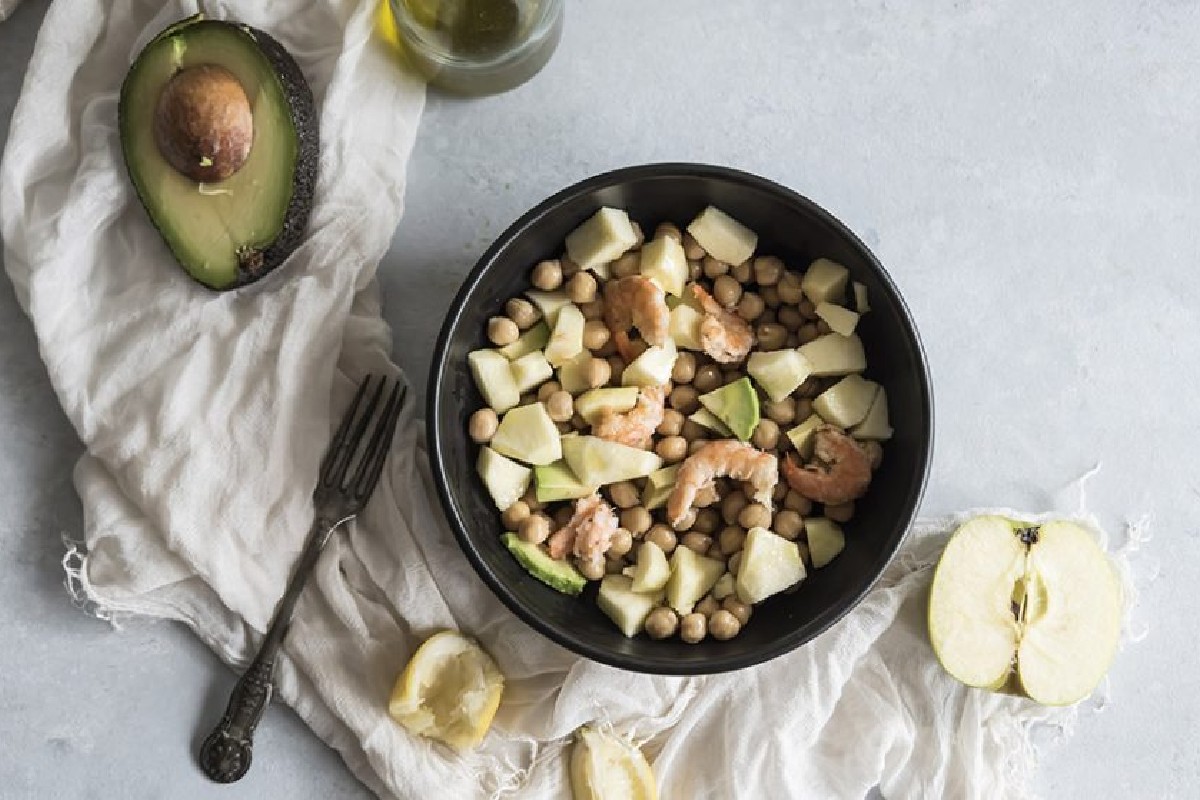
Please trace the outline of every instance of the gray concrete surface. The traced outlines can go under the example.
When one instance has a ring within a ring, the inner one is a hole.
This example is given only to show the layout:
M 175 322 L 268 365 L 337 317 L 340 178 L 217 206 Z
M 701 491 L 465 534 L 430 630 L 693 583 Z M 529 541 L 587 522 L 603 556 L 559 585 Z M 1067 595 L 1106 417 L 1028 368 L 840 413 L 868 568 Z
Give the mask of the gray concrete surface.
M 1121 654 L 1112 671 L 1108 707 L 1084 713 L 1069 744 L 1049 744 L 1036 784 L 1051 798 L 1180 798 L 1200 796 L 1200 753 L 1193 741 L 1200 719 L 1194 627 L 1199 579 L 1196 386 L 1200 378 L 1197 188 L 1200 184 L 1199 4 L 1187 2 L 845 2 L 614 0 L 571 5 L 563 48 L 544 74 L 512 94 L 471 102 L 432 97 L 413 161 L 406 216 L 380 271 L 400 365 L 423 376 L 440 318 L 463 274 L 495 234 L 546 194 L 589 174 L 630 163 L 674 159 L 725 163 L 761 173 L 809 194 L 860 232 L 890 269 L 912 306 L 929 351 L 937 393 L 937 452 L 924 511 L 933 515 L 986 504 L 1046 509 L 1058 488 L 1100 462 L 1089 496 L 1100 518 L 1112 527 L 1149 512 L 1157 535 L 1134 560 L 1141 595 L 1134 621 L 1150 635 Z M 79 530 L 81 513 L 69 476 L 81 446 L 54 402 L 31 332 L 6 280 L 0 285 L 0 798 L 365 797 L 337 759 L 284 708 L 275 707 L 259 731 L 256 768 L 242 785 L 220 789 L 205 782 L 191 762 L 195 736 L 216 711 L 233 677 L 185 631 L 168 624 L 132 624 L 117 633 L 73 608 L 62 586 L 62 536 Z M 29 0 L 0 29 L 0 131 L 5 131 L 45 3 Z

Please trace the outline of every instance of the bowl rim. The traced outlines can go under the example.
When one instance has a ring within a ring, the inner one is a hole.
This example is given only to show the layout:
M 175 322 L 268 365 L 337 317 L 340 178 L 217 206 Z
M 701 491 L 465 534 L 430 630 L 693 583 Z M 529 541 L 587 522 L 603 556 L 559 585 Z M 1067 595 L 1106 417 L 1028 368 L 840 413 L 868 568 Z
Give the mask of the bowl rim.
M 723 673 L 766 663 L 815 639 L 859 605 L 875 585 L 908 539 L 928 483 L 935 437 L 933 391 L 927 355 L 909 308 L 891 276 L 870 248 L 838 218 L 804 195 L 764 177 L 735 168 L 691 162 L 660 162 L 618 168 L 585 178 L 553 194 L 510 224 L 488 247 L 463 280 L 452 301 L 435 343 L 428 379 L 425 426 L 431 470 L 444 516 L 463 553 L 487 586 L 519 619 L 552 641 L 584 657 L 616 668 L 647 674 L 674 675 L 698 675 Z M 450 339 L 463 312 L 468 297 L 508 244 L 532 225 L 578 195 L 630 181 L 666 177 L 701 177 L 742 185 L 782 197 L 829 225 L 861 252 L 897 304 L 903 326 L 917 354 L 919 388 L 928 431 L 919 455 L 920 475 L 905 519 L 896 518 L 903 531 L 893 551 L 847 603 L 823 609 L 806 629 L 808 635 L 788 634 L 751 653 L 717 656 L 703 663 L 682 663 L 665 658 L 649 662 L 639 657 L 612 652 L 568 631 L 560 630 L 525 606 L 479 554 L 471 540 L 450 489 L 442 452 L 444 443 L 437 424 L 441 407 L 447 400 L 441 388 Z

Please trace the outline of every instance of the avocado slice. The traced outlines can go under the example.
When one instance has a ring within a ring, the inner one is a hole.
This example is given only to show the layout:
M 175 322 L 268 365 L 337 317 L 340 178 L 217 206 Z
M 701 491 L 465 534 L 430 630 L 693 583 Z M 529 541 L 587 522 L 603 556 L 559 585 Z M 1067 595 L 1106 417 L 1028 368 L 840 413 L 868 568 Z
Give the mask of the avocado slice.
M 300 243 L 309 217 L 318 164 L 318 124 L 312 94 L 297 64 L 277 41 L 262 31 L 243 24 L 207 19 L 198 14 L 167 27 L 142 50 L 123 81 L 118 110 L 119 129 L 126 166 L 140 200 L 178 262 L 194 279 L 215 290 L 231 289 L 254 282 L 276 268 Z
M 748 378 L 744 377 L 699 397 L 702 405 L 724 423 L 740 441 L 749 441 L 760 420 L 759 402 L 756 391 Z
M 510 532 L 505 534 L 502 538 L 503 543 L 521 565 L 534 577 L 557 591 L 573 596 L 579 594 L 587 583 L 586 578 L 568 562 L 553 559 L 538 546 L 520 539 L 518 535 Z

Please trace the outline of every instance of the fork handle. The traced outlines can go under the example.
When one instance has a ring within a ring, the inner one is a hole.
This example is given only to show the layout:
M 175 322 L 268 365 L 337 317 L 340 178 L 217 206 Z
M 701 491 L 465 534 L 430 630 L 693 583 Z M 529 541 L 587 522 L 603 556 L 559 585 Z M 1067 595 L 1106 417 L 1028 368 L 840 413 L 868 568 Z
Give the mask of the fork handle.
M 232 783 L 244 776 L 249 768 L 252 756 L 253 734 L 270 701 L 273 690 L 273 671 L 279 648 L 286 633 L 299 595 L 315 565 L 324 546 L 335 529 L 350 518 L 334 519 L 318 515 L 314 521 L 303 551 L 283 596 L 278 604 L 266 634 L 251 664 L 234 685 L 224 716 L 200 747 L 199 764 L 205 775 L 217 783 Z

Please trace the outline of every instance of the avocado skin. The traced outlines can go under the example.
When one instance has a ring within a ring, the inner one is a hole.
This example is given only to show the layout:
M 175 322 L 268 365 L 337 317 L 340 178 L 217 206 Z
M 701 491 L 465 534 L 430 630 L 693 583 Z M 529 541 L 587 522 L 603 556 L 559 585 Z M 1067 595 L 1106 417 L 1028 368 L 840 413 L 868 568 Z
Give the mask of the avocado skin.
M 319 164 L 319 125 L 313 94 L 298 65 L 282 45 L 265 31 L 242 23 L 205 19 L 202 13 L 170 24 L 154 38 L 153 42 L 188 31 L 205 27 L 231 29 L 238 35 L 248 36 L 271 65 L 274 74 L 281 84 L 297 139 L 297 154 L 290 198 L 281 230 L 274 240 L 262 250 L 246 259 L 239 268 L 237 281 L 218 289 L 196 281 L 215 291 L 227 291 L 243 287 L 260 279 L 278 267 L 301 243 L 309 220 Z M 128 101 L 126 81 L 123 85 L 118 104 L 118 121 L 124 120 Z M 147 198 L 143 197 L 126 159 L 127 171 L 143 206 L 147 205 Z M 155 225 L 153 216 L 148 214 Z

